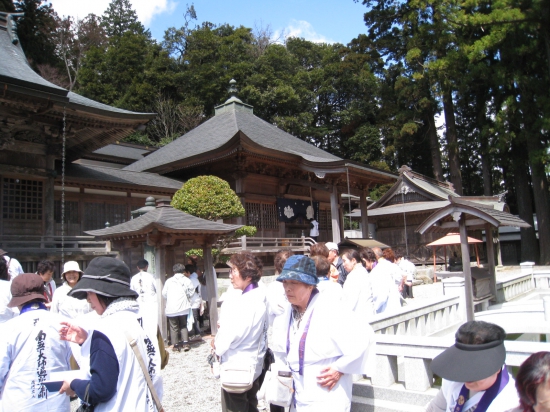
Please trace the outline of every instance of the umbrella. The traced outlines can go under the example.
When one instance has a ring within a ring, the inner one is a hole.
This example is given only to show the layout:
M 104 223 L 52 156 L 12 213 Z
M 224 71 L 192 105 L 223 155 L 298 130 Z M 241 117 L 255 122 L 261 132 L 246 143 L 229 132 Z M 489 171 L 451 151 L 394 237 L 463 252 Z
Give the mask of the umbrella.
M 459 233 L 450 233 L 435 241 L 426 245 L 433 247 L 434 271 L 434 279 L 436 279 L 435 272 L 436 260 L 436 256 L 435 252 L 436 248 L 440 246 L 444 246 L 445 269 L 447 269 L 447 265 L 446 246 L 451 245 L 461 244 L 460 237 Z M 468 244 L 475 244 L 476 259 L 479 268 L 479 258 L 477 246 L 477 243 L 482 243 L 482 241 L 471 237 L 467 237 Z

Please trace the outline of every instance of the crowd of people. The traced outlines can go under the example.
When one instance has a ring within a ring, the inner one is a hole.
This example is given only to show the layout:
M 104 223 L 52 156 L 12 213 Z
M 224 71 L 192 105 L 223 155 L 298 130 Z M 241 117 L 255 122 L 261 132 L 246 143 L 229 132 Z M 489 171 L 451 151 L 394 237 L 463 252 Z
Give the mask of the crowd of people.
M 57 288 L 52 280 L 55 265 L 48 261 L 39 262 L 36 273 L 10 272 L 9 268 L 21 264 L 0 252 L 0 332 L 0 411 L 70 411 L 69 397 L 78 397 L 84 406 L 93 406 L 95 411 L 160 411 L 163 394 L 161 369 L 166 363 L 167 354 L 158 324 L 159 298 L 165 299 L 172 351 L 190 350 L 190 341 L 201 337 L 205 313 L 205 280 L 195 257 L 173 267 L 173 274 L 157 292 L 157 281 L 148 271 L 148 261 L 141 259 L 133 276 L 125 262 L 109 257 L 96 257 L 82 271 L 76 261 L 65 262 L 62 274 L 63 284 Z M 223 301 L 216 334 L 211 341 L 213 356 L 219 362 L 222 412 L 285 411 L 351 411 L 353 375 L 373 375 L 375 335 L 369 323 L 375 315 L 397 310 L 404 297 L 411 298 L 415 267 L 408 260 L 390 250 L 363 248 L 340 251 L 335 243 L 313 244 L 309 255 L 296 255 L 287 250 L 280 251 L 274 258 L 276 281 L 266 284 L 262 283 L 263 261 L 253 253 L 243 252 L 232 255 L 228 263 L 232 288 Z M 431 361 L 432 372 L 443 379 L 441 390 L 426 408 L 426 412 L 503 412 L 550 412 L 550 352 L 533 354 L 520 368 L 515 381 L 506 368 L 505 331 L 497 325 L 473 320 L 462 325 L 456 333 L 456 343 Z M 239 378 L 248 374 L 250 383 L 243 385 Z

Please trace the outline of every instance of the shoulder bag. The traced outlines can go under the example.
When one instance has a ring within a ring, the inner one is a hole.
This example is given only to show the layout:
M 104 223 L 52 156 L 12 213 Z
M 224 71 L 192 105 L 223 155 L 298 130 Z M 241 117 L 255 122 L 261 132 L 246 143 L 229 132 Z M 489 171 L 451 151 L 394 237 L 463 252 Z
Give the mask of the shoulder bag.
M 86 387 L 84 399 L 81 403 L 76 412 L 93 412 L 95 407 L 89 403 L 89 389 L 90 385 L 89 383 Z
M 241 362 L 231 361 L 225 362 L 220 365 L 220 380 L 222 388 L 229 393 L 243 393 L 251 389 L 253 385 L 257 362 L 257 360 L 261 344 L 265 329 L 265 322 L 264 327 L 260 337 L 256 357 L 256 361 L 252 364 L 244 364 Z
M 137 340 L 132 337 L 128 331 L 125 332 L 126 337 L 139 363 L 145 378 L 157 410 L 159 412 L 164 412 L 163 408 L 150 376 L 148 372 L 140 352 L 137 344 Z

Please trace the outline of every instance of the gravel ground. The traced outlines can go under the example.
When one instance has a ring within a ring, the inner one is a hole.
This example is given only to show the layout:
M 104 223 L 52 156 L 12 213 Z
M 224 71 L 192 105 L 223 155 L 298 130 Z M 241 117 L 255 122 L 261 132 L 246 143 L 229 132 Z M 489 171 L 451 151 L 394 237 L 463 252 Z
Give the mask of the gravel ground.
M 206 359 L 210 352 L 210 336 L 205 336 L 202 341 L 191 342 L 191 350 L 187 352 L 173 352 L 169 348 L 170 354 L 169 363 L 162 372 L 164 388 L 163 406 L 166 412 L 190 411 L 197 412 L 221 411 L 221 390 L 219 380 L 212 377 L 211 371 Z
M 219 380 L 213 378 L 208 364 L 206 360 L 210 352 L 210 336 L 206 336 L 200 341 L 191 341 L 191 351 L 172 352 L 169 348 L 170 355 L 169 362 L 162 372 L 164 390 L 164 394 L 162 403 L 165 411 L 170 412 L 190 411 L 197 412 L 212 412 L 221 410 L 221 390 Z M 70 403 L 73 412 L 78 408 L 80 401 L 76 400 Z

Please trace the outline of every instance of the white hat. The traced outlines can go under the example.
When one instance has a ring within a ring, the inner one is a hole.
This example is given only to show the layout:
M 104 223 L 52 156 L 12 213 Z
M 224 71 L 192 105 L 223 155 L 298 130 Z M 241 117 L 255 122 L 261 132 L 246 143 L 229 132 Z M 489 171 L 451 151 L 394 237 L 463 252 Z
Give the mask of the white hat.
M 338 245 L 336 243 L 332 242 L 326 242 L 325 245 L 328 249 L 329 251 L 334 250 L 338 252 L 339 250 Z
M 82 273 L 84 272 L 80 269 L 78 262 L 74 261 L 67 261 L 66 263 L 65 261 L 63 272 L 61 276 L 62 276 L 67 272 L 72 271 L 76 271 Z

